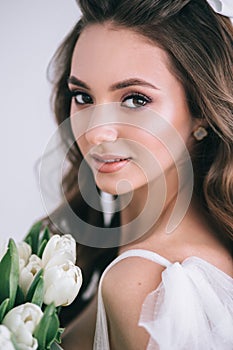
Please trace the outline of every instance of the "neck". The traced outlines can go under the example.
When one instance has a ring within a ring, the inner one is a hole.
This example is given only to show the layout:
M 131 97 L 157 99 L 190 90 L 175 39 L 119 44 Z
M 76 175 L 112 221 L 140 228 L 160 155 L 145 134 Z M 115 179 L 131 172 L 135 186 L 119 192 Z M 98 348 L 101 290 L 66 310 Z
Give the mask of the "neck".
M 176 168 L 171 168 L 164 178 L 160 177 L 155 179 L 146 185 L 134 191 L 134 193 L 129 193 L 125 195 L 121 196 L 121 215 L 122 237 L 121 245 L 124 245 L 136 240 L 146 238 L 150 234 L 165 230 L 171 216 L 179 192 L 179 185 Z M 185 194 L 185 185 L 182 190 Z

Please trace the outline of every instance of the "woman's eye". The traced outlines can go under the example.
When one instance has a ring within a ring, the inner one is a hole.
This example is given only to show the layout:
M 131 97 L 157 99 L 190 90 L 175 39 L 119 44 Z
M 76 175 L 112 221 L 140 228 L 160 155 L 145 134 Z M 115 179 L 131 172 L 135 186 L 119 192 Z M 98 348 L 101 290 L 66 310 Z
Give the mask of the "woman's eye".
M 93 102 L 92 98 L 87 94 L 82 92 L 74 92 L 76 91 L 72 92 L 72 95 L 75 101 L 75 103 L 80 104 L 78 105 L 92 104 Z
M 146 104 L 151 102 L 151 99 L 149 97 L 139 94 L 135 94 L 133 95 L 132 95 L 125 97 L 122 103 L 122 105 L 128 108 L 139 108 L 145 106 Z

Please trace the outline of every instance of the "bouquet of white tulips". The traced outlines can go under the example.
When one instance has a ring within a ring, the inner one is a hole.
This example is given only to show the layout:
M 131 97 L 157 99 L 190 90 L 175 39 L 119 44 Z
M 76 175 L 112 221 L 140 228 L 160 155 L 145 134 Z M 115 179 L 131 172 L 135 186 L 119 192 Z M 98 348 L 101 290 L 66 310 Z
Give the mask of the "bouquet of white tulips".
M 60 338 L 63 330 L 60 326 L 58 315 L 58 311 L 59 307 L 71 304 L 77 295 L 82 283 L 82 275 L 79 267 L 75 266 L 76 254 L 76 244 L 71 235 L 65 235 L 63 236 L 55 235 L 50 238 L 50 234 L 48 229 L 41 230 L 42 224 L 37 222 L 32 228 L 24 241 L 17 244 L 10 238 L 8 246 L 0 247 L 0 349 L 9 350 L 30 350 L 61 349 L 58 344 L 61 342 Z

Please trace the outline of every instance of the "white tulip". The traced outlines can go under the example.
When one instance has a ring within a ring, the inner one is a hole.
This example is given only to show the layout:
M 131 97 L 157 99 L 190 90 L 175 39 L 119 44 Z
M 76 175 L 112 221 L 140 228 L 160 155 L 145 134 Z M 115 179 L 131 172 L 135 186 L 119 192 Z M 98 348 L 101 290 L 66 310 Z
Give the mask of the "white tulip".
M 63 263 L 67 260 L 71 260 L 74 264 L 76 260 L 76 243 L 74 239 L 70 234 L 67 234 L 62 236 L 56 235 L 54 235 L 48 242 L 44 250 L 42 257 L 42 263 L 45 268 L 48 263 L 50 267 L 58 264 L 57 262 L 59 259 L 59 264 Z M 60 257 L 56 259 L 56 255 Z
M 42 269 L 42 263 L 41 259 L 37 256 L 33 254 L 33 255 L 30 256 L 28 263 L 26 266 L 24 266 L 20 272 L 19 281 L 19 285 L 21 288 L 24 294 L 25 295 L 26 295 L 29 289 L 31 284 L 34 279 L 36 274 Z
M 9 311 L 4 318 L 2 322 L 14 335 L 15 340 L 17 345 L 20 350 L 36 350 L 38 346 L 38 342 L 32 335 L 40 321 L 43 315 L 43 313 L 40 308 L 40 307 L 34 304 L 30 303 L 26 303 L 16 307 Z
M 31 256 L 32 252 L 31 246 L 25 242 L 24 241 L 19 243 L 18 242 L 17 246 L 19 257 L 20 266 L 20 270 L 26 265 L 28 264 L 30 256 Z
M 2 325 L 0 325 L 0 348 L 4 349 L 5 350 L 15 350 L 15 349 L 12 343 L 11 338 L 11 334 L 9 330 L 6 326 Z
M 44 288 L 45 292 L 44 297 L 44 303 L 47 304 L 54 302 L 56 306 L 66 306 L 72 303 L 77 295 L 82 284 L 82 275 L 81 271 L 79 267 L 75 266 L 73 262 L 68 260 L 64 264 L 57 266 L 53 266 L 45 269 L 44 274 Z

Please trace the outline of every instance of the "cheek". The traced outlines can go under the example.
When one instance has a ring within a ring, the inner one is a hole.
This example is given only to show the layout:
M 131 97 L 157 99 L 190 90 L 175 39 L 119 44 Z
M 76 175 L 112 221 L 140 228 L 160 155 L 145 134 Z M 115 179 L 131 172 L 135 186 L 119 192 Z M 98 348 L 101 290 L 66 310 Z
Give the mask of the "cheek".
M 194 120 L 187 109 L 182 109 L 177 111 L 177 118 L 174 118 L 173 125 L 180 139 L 180 144 L 179 142 L 180 147 L 186 148 L 189 151 L 193 145 L 194 139 L 192 135 L 195 124 Z
M 168 101 L 165 106 L 162 110 L 160 114 L 164 120 L 165 123 L 168 122 L 167 133 L 169 132 L 169 125 L 171 125 L 184 141 L 185 142 L 190 135 L 192 128 L 192 119 L 188 109 L 185 104 L 179 105 L 179 103 L 173 103 Z
M 173 158 L 169 149 L 169 145 L 168 145 L 157 138 L 150 135 L 146 135 L 143 141 L 144 141 L 141 145 L 141 152 L 137 153 L 139 154 L 138 158 L 139 164 L 141 164 L 142 168 L 146 170 L 147 174 L 158 174 L 162 171 L 164 171 L 168 168 L 174 163 Z
M 155 106 L 155 111 L 163 118 L 165 122 L 167 121 L 171 126 L 175 128 L 176 132 L 177 132 L 186 144 L 189 138 L 193 128 L 193 119 L 190 113 L 186 97 L 185 92 L 181 84 L 177 83 L 176 79 L 172 79 L 169 84 L 166 90 L 166 96 L 164 93 L 158 100 Z
M 80 138 L 76 139 L 76 142 L 81 153 L 84 158 L 85 156 L 88 152 L 88 146 L 84 136 L 81 136 L 83 137 L 78 137 Z
M 175 108 L 170 113 L 166 114 L 164 120 L 167 125 L 159 136 L 161 136 L 161 139 L 171 153 L 178 154 L 184 149 L 188 150 L 193 141 L 192 133 L 193 127 L 193 122 L 192 118 L 187 110 Z
M 87 114 L 82 109 L 78 109 L 74 101 L 71 103 L 70 114 L 70 126 L 75 139 L 81 151 L 85 144 L 85 137 L 84 137 L 87 126 L 88 121 Z
M 77 126 L 75 122 L 75 105 L 73 101 L 71 102 L 70 113 L 70 121 L 71 129 L 76 140 L 77 134 Z
M 174 121 L 173 125 L 175 128 L 178 134 L 181 136 L 185 143 L 189 138 L 192 131 L 193 122 L 192 119 L 191 114 L 190 116 L 189 111 L 183 110 L 179 111 L 178 109 L 177 112 L 177 118 L 174 119 Z
M 172 166 L 176 166 L 177 162 L 186 157 L 187 153 L 188 147 L 187 147 L 190 130 L 185 124 L 184 128 L 181 122 L 176 125 L 171 125 L 165 122 L 162 126 L 161 130 L 156 129 L 156 123 L 153 129 L 151 126 L 151 133 L 134 130 L 134 133 L 132 138 L 138 146 L 135 152 L 138 156 L 138 161 L 142 166 L 142 168 L 147 169 L 147 172 L 157 172 L 160 168 L 164 171 Z
M 74 101 L 74 98 L 72 98 L 70 108 L 70 114 L 71 116 L 75 114 L 77 111 L 77 107 Z

